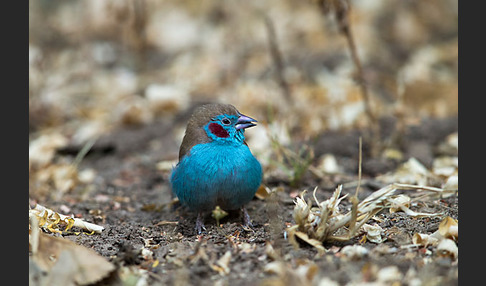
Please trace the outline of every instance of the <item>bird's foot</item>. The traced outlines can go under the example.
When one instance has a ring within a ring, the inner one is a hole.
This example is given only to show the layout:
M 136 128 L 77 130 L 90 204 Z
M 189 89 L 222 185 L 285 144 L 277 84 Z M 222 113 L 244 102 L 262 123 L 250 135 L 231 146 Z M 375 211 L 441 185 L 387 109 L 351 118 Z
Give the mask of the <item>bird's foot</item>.
M 206 231 L 206 228 L 203 222 L 203 215 L 200 211 L 197 216 L 195 229 L 198 235 L 202 234 L 202 230 Z
M 242 207 L 241 210 L 243 218 L 243 228 L 246 230 L 253 230 L 254 227 L 251 221 L 251 219 L 245 207 Z

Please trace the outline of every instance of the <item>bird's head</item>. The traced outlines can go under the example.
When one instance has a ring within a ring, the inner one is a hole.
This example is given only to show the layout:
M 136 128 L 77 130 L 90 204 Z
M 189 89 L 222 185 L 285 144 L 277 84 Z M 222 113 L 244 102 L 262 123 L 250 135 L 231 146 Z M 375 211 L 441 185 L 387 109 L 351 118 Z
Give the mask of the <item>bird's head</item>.
M 204 127 L 206 133 L 213 141 L 222 142 L 230 142 L 243 143 L 245 138 L 244 137 L 244 129 L 251 127 L 256 126 L 256 120 L 252 118 L 237 112 L 237 114 L 220 114 L 213 117 L 210 120 Z
M 198 144 L 211 142 L 228 143 L 245 143 L 244 130 L 251 127 L 256 126 L 256 120 L 248 116 L 241 114 L 233 105 L 227 104 L 207 104 L 197 108 L 194 112 L 189 120 L 179 154 L 179 159 L 189 151 L 194 145 Z

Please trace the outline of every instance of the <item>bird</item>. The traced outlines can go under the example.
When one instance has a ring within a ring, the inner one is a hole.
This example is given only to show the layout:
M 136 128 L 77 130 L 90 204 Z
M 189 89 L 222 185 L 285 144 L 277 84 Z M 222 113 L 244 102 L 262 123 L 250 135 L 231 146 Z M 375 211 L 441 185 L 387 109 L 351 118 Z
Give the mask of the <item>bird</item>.
M 251 219 L 245 207 L 253 198 L 262 181 L 263 174 L 261 165 L 250 150 L 245 140 L 245 129 L 256 126 L 256 120 L 241 113 L 231 104 L 211 103 L 197 107 L 189 119 L 179 151 L 179 161 L 173 169 L 170 178 L 171 189 L 182 205 L 197 213 L 195 231 L 199 234 L 206 229 L 203 219 L 204 213 L 213 210 L 217 206 L 224 210 L 240 210 L 243 218 L 243 226 L 252 228 Z

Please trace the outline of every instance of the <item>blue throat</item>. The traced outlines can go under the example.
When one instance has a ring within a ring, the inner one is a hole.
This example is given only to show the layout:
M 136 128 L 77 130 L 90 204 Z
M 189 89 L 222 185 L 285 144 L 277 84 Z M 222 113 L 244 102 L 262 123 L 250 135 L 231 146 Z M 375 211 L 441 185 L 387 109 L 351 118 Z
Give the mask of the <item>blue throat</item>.
M 183 157 L 173 170 L 170 181 L 172 185 L 172 189 L 182 204 L 195 211 L 206 211 L 214 209 L 217 204 L 223 209 L 228 210 L 237 209 L 249 202 L 253 197 L 261 183 L 262 177 L 262 169 L 260 164 L 245 144 L 243 144 L 244 136 L 242 130 L 232 134 L 230 138 L 221 138 L 213 135 L 212 142 L 196 145 L 190 150 L 189 155 Z M 204 127 L 208 133 L 209 124 Z

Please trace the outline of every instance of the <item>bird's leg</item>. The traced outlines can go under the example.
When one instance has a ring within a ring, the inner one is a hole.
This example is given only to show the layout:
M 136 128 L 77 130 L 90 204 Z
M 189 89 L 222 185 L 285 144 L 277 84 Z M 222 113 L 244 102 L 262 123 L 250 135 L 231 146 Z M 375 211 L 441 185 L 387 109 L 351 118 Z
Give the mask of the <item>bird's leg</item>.
M 245 207 L 243 206 L 242 205 L 241 210 L 243 218 L 243 226 L 249 228 L 253 229 L 253 226 L 251 222 L 251 219 Z
M 196 225 L 195 229 L 198 235 L 202 233 L 202 230 L 206 230 L 206 229 L 203 222 L 203 216 L 202 212 L 198 212 L 197 218 L 196 221 Z

